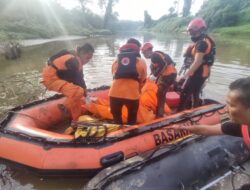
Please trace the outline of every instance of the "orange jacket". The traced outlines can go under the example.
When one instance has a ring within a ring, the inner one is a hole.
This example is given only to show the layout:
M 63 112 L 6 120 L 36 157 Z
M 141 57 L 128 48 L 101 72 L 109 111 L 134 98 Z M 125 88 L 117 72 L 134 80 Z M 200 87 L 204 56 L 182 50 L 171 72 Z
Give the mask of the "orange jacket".
M 205 55 L 209 55 L 207 54 L 211 53 L 212 48 L 212 44 L 210 40 L 211 39 L 209 39 L 205 37 L 204 40 L 207 44 L 208 46 L 205 52 Z M 194 45 L 192 49 L 192 54 L 191 52 L 193 59 L 194 59 L 196 52 L 196 46 Z M 206 64 L 206 60 L 204 60 L 204 64 Z
M 162 70 L 161 76 L 169 76 L 169 75 L 177 73 L 175 66 L 172 64 L 168 65 L 167 65 L 163 71 Z
M 159 51 L 155 51 L 152 56 L 151 61 L 152 62 L 151 67 L 153 73 L 155 72 L 153 71 L 154 69 L 157 76 L 155 77 L 165 76 L 169 76 L 169 75 L 177 73 L 176 68 L 175 68 L 173 60 L 166 54 L 163 54 L 165 53 Z
M 82 68 L 83 64 L 81 62 L 80 58 L 71 54 L 67 54 L 57 58 L 51 63 L 43 69 L 43 74 L 42 72 L 43 79 L 43 83 L 47 86 L 52 82 L 56 80 L 64 80 L 65 82 L 69 82 L 79 86 L 85 89 L 86 87 L 85 83 L 83 79 L 83 73 Z
M 250 140 L 249 129 L 248 125 L 241 125 L 241 128 L 243 139 L 245 143 L 249 149 L 250 151 Z
M 213 65 L 215 54 L 215 45 L 213 41 L 210 37 L 209 37 L 208 36 L 203 39 L 206 43 L 208 47 L 207 48 L 205 52 L 204 52 L 205 54 L 203 58 L 203 62 L 201 68 L 196 70 L 196 75 L 201 75 L 203 77 L 208 77 L 210 72 L 210 68 L 209 67 Z M 194 45 L 191 52 L 192 58 L 194 60 L 196 52 L 197 52 L 196 46 Z M 194 73 L 193 75 L 195 75 Z
M 136 66 L 136 67 L 138 74 L 138 80 L 124 78 L 118 79 L 114 79 L 111 86 L 109 94 L 109 96 L 113 97 L 120 98 L 135 100 L 139 99 L 140 95 L 140 91 L 144 84 L 145 84 L 147 75 L 147 68 L 145 63 L 143 59 L 137 57 Z M 115 60 L 112 65 L 112 71 L 113 77 L 118 67 L 118 63 L 117 60 Z

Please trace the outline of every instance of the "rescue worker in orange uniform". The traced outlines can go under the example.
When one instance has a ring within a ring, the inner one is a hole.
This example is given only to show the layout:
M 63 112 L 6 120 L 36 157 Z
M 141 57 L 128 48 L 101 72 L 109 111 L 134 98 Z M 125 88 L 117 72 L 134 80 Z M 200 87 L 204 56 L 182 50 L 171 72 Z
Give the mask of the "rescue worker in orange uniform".
M 141 51 L 144 56 L 146 59 L 150 59 L 153 53 L 153 46 L 150 42 L 146 42 L 146 44 L 145 42 L 141 48 Z
M 93 55 L 94 49 L 91 44 L 87 43 L 82 46 L 77 48 L 76 52 L 72 52 L 64 50 L 53 56 L 48 60 L 48 64 L 43 70 L 42 75 L 43 79 L 43 83 L 47 89 L 61 93 L 67 97 L 64 105 L 71 114 L 73 121 L 77 121 L 78 118 L 81 114 L 81 105 L 83 98 L 87 94 L 87 90 L 85 82 L 83 78 L 83 65 L 89 62 Z
M 123 124 L 122 117 L 122 107 L 125 105 L 128 111 L 128 115 L 127 124 L 132 125 L 136 123 L 137 116 L 137 112 L 139 107 L 139 100 L 141 88 L 142 88 L 146 81 L 147 73 L 147 69 L 144 60 L 140 58 L 140 48 L 137 43 L 134 43 L 135 39 L 138 42 L 135 38 L 131 41 L 120 47 L 119 52 L 117 59 L 113 62 L 112 67 L 113 81 L 109 92 L 111 112 L 113 116 L 114 122 L 118 124 Z
M 166 94 L 169 89 L 170 86 L 175 83 L 176 78 L 177 74 L 174 61 L 172 60 L 170 56 L 164 53 L 159 51 L 156 51 L 152 53 L 151 58 L 151 64 L 150 66 L 151 72 L 156 78 L 156 83 L 158 87 L 157 94 L 157 101 L 156 118 L 159 118 L 164 116 L 164 107 L 166 100 Z
M 169 89 L 170 86 L 175 83 L 177 72 L 175 68 L 175 64 L 171 57 L 167 54 L 164 53 L 160 51 L 153 51 L 153 45 L 149 42 L 145 42 L 147 43 L 144 43 L 141 49 L 142 53 L 146 59 L 151 59 L 151 66 L 150 64 L 151 73 L 155 78 L 156 76 L 156 83 L 158 87 L 157 94 L 157 101 L 156 118 L 159 118 L 164 116 L 164 107 L 166 100 L 166 94 Z
M 201 91 L 204 83 L 210 74 L 210 68 L 213 64 L 215 57 L 215 44 L 213 40 L 208 36 L 206 32 L 207 28 L 206 24 L 204 20 L 200 18 L 196 18 L 191 21 L 188 26 L 187 31 L 188 31 L 192 41 L 194 42 L 193 47 L 191 52 L 192 58 L 192 63 L 190 67 L 187 71 L 179 80 L 179 81 L 183 80 L 184 82 L 182 87 L 182 91 L 180 99 L 180 105 L 177 111 L 181 111 L 184 109 L 189 108 L 190 104 L 191 97 L 193 96 L 193 107 L 197 107 L 201 104 L 199 97 Z

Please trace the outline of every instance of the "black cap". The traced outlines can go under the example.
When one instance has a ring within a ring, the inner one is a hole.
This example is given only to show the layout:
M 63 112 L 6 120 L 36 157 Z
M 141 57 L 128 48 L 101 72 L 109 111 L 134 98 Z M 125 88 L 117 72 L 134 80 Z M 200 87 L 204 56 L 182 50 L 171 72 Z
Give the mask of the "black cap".
M 136 44 L 140 49 L 141 45 L 141 44 L 137 39 L 133 38 L 129 38 L 127 41 L 127 43 L 131 43 Z

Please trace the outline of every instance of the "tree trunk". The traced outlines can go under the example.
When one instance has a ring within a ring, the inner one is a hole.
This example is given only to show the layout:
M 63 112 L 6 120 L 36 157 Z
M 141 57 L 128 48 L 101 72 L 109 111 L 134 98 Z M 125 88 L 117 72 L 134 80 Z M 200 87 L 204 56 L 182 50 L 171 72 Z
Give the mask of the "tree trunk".
M 190 12 L 192 4 L 192 0 L 184 0 L 183 11 L 182 15 L 183 13 L 183 17 L 186 17 L 190 15 Z
M 112 13 L 113 9 L 112 11 L 113 3 L 114 0 L 108 0 L 108 2 L 105 13 L 104 18 L 104 26 L 102 27 L 107 28 L 108 27 L 109 21 L 111 17 Z

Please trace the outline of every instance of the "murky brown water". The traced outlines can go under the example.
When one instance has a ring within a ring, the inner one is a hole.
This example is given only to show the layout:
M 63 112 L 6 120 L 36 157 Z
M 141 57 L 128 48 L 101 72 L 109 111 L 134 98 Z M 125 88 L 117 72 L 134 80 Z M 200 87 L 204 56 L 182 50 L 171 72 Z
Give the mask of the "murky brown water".
M 44 44 L 30 46 L 23 49 L 22 58 L 14 61 L 7 61 L 2 57 L 0 57 L 0 118 L 2 118 L 8 109 L 35 99 L 42 98 L 45 94 L 45 89 L 40 83 L 40 73 L 48 57 L 62 48 L 73 48 L 86 42 L 90 42 L 94 45 L 96 50 L 95 55 L 92 61 L 84 67 L 85 78 L 88 88 L 93 88 L 102 85 L 110 85 L 112 80 L 111 71 L 111 65 L 119 46 L 123 43 L 130 37 L 137 37 L 141 42 L 150 41 L 154 44 L 156 50 L 161 50 L 170 54 L 177 64 L 177 68 L 179 69 L 183 60 L 182 54 L 189 42 L 188 36 L 156 36 L 148 35 L 140 36 L 118 35 L 120 36 L 101 37 L 97 37 L 86 39 L 81 39 L 70 41 L 55 41 Z M 215 64 L 212 69 L 212 74 L 204 92 L 204 96 L 224 102 L 224 97 L 227 91 L 228 85 L 235 79 L 242 77 L 250 76 L 250 39 L 228 40 L 224 40 L 216 39 L 217 49 L 217 55 Z M 16 169 L 11 166 L 0 164 L 0 189 L 20 189 L 31 190 L 35 189 L 39 190 L 48 189 L 54 190 L 59 189 L 63 190 L 74 189 L 80 189 L 86 183 L 87 179 L 78 177 L 72 178 L 41 178 L 26 171 Z M 220 185 L 217 189 L 231 189 L 229 180 Z M 29 41 L 24 43 L 34 43 Z

